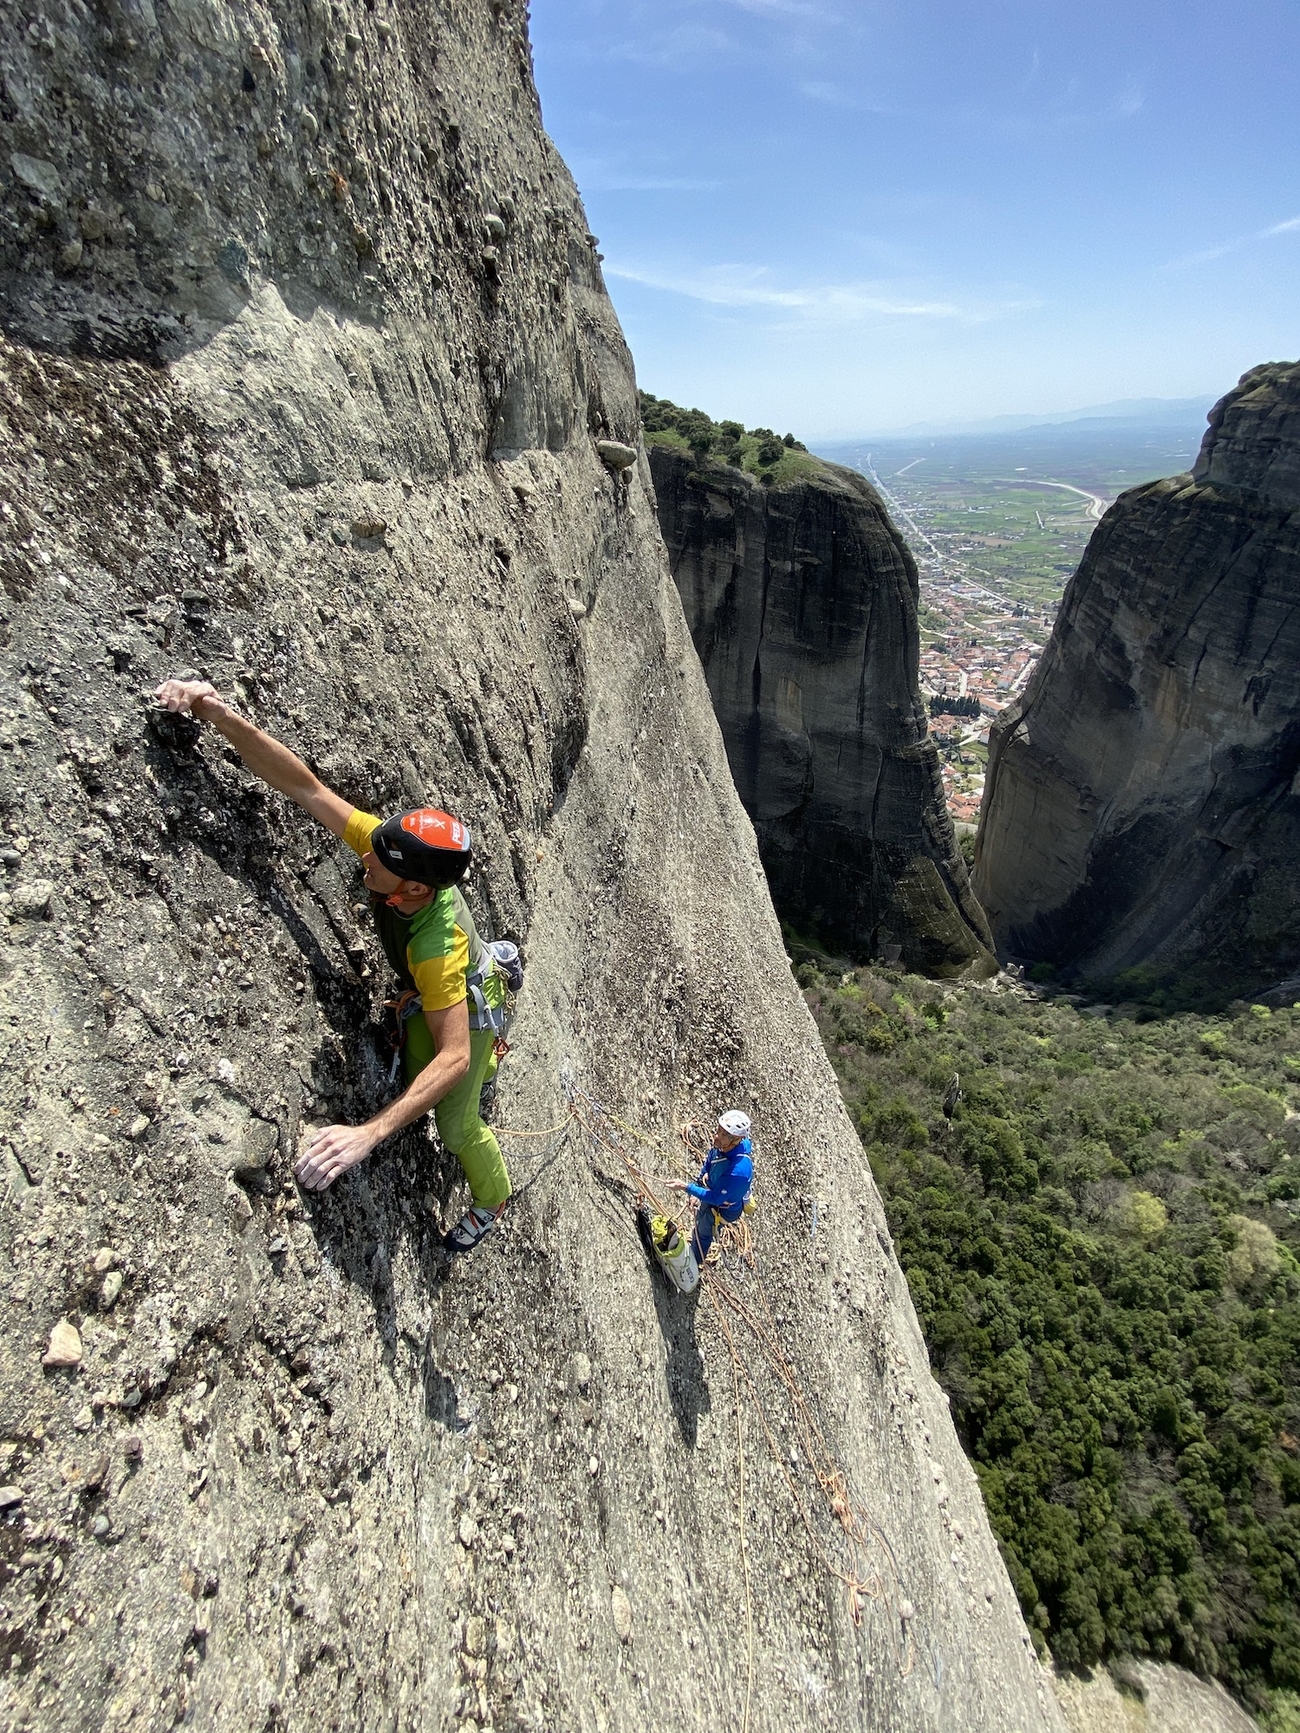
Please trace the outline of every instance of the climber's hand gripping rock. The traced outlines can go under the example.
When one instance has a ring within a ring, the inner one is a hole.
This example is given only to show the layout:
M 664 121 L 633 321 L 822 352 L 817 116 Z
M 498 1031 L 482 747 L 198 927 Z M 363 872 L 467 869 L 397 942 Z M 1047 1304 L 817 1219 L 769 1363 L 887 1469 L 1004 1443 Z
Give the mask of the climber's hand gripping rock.
M 295 1176 L 307 1189 L 323 1190 L 348 1169 L 367 1158 L 374 1148 L 392 1134 L 417 1120 L 437 1105 L 468 1073 L 471 1056 L 470 1035 L 466 1000 L 446 1009 L 423 1013 L 433 1041 L 434 1057 L 400 1096 L 362 1126 L 331 1125 L 317 1132 L 295 1167 Z
M 345 1172 L 369 1156 L 376 1142 L 368 1126 L 330 1125 L 315 1133 L 304 1155 L 295 1166 L 295 1175 L 303 1186 L 311 1190 L 324 1190 Z

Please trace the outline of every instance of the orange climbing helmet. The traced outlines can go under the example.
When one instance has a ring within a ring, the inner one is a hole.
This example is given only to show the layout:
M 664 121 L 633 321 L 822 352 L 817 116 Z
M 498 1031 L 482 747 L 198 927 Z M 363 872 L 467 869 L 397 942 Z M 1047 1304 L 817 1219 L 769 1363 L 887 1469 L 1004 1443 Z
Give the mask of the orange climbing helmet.
M 439 809 L 420 808 L 388 819 L 371 834 L 370 847 L 381 864 L 399 877 L 442 889 L 455 883 L 463 877 L 471 861 L 471 839 L 469 830 L 459 819 Z

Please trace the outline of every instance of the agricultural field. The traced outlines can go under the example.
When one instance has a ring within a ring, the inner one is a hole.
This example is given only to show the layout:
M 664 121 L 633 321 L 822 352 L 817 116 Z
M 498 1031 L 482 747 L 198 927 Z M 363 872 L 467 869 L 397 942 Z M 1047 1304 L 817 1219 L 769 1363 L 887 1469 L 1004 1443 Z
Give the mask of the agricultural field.
M 1008 600 L 1042 611 L 1053 609 L 1104 509 L 1128 487 L 1191 468 L 1201 433 L 1195 426 L 1164 428 L 1118 423 L 1074 423 L 1007 434 L 882 441 L 846 448 L 838 458 L 874 474 L 914 533 L 914 550 L 922 566 L 958 566 Z

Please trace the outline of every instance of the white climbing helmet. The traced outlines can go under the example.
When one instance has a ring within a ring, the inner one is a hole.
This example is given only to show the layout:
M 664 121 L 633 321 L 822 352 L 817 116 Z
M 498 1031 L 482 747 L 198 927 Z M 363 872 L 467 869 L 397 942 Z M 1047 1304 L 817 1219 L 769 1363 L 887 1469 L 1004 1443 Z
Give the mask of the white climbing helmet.
M 750 1119 L 743 1113 L 736 1110 L 730 1110 L 720 1115 L 718 1122 L 720 1129 L 730 1136 L 741 1138 L 748 1136 L 751 1127 Z

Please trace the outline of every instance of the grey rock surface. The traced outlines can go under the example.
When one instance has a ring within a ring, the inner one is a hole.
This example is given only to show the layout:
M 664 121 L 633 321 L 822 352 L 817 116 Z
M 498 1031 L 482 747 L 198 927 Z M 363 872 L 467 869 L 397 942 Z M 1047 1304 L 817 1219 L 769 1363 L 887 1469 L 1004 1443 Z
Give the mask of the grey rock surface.
M 653 445 L 649 457 L 669 560 L 720 722 L 738 792 L 753 821 L 773 896 L 782 915 L 856 956 L 901 958 L 907 967 L 937 976 L 992 970 L 991 937 L 956 843 L 918 685 L 917 573 L 911 556 L 874 489 L 855 471 L 811 460 L 807 477 L 770 489 L 738 469 Z
M 1125 1660 L 1116 1669 L 1122 1689 L 1109 1672 L 1100 1670 L 1089 1676 L 1053 1675 L 1053 1685 L 1071 1733 L 1256 1733 L 1258 1724 L 1214 1681 L 1201 1679 L 1176 1666 L 1145 1661 Z
M 1102 981 L 1134 968 L 1153 981 L 1174 977 L 1204 993 L 1260 995 L 1300 970 L 1300 511 L 1300 365 L 1270 364 L 1253 370 L 1216 406 L 1194 471 L 1122 494 L 1098 527 L 1065 595 L 1051 639 L 1024 693 L 995 723 L 976 857 L 975 886 L 1002 949 Z
M 634 378 L 573 186 L 541 130 L 520 6 L 77 5 L 23 0 L 3 25 L 3 198 L 0 371 L 0 815 L 5 879 L 54 885 L 43 915 L 9 892 L 0 926 L 0 1160 L 0 1656 L 0 1724 L 28 1729 L 637 1728 L 1061 1729 L 926 1356 L 867 1168 L 792 976 L 658 534 L 644 461 L 613 477 L 594 440 L 638 444 Z M 162 675 L 204 673 L 354 800 L 388 812 L 426 799 L 464 813 L 479 840 L 472 897 L 486 931 L 523 940 L 529 962 L 497 1110 L 518 1194 L 498 1233 L 448 1271 L 434 1241 L 465 1203 L 458 1168 L 419 1127 L 322 1195 L 299 1195 L 290 1166 L 305 1126 L 370 1113 L 389 1089 L 376 1015 L 389 990 L 348 853 L 253 781 L 213 732 L 153 713 L 147 695 Z M 666 1293 L 637 1244 L 628 1163 L 672 1172 L 679 1124 L 738 1101 L 756 1116 L 762 1165 L 755 1265 L 708 1277 L 698 1307 Z M 723 1300 L 723 1280 L 768 1323 L 790 1381 Z M 41 1364 L 61 1322 L 78 1333 L 77 1364 Z M 817 1481 L 810 1414 L 841 1480 Z M 862 1513 L 854 1547 L 833 1509 Z M 649 1150 L 591 1103 L 651 1137 Z

